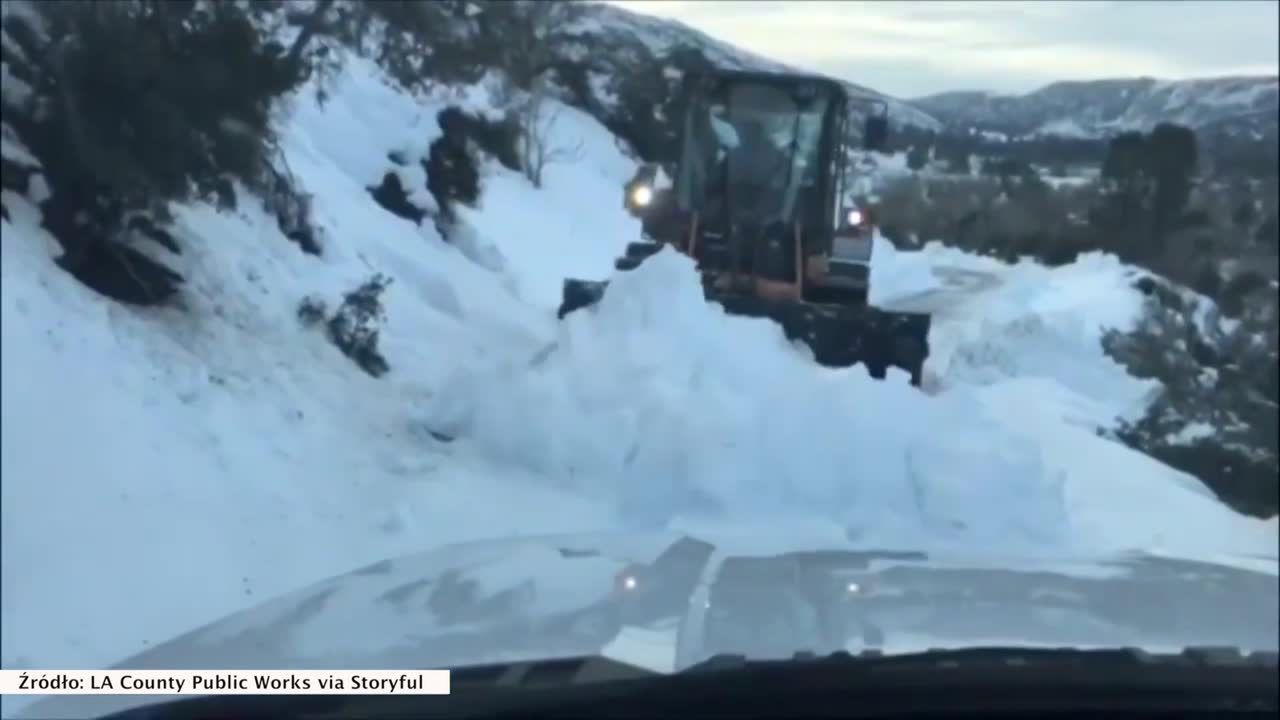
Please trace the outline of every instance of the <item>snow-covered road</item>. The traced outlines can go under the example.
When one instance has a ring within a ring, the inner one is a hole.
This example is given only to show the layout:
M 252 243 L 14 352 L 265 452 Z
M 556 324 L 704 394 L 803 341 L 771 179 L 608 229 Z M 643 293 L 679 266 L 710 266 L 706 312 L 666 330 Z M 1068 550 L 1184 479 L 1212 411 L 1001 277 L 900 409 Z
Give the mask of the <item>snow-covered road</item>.
M 879 304 L 882 309 L 899 312 L 920 313 L 930 314 L 941 319 L 967 312 L 966 301 L 983 292 L 988 291 L 1000 285 L 1002 281 L 1001 273 L 991 270 L 978 270 L 965 267 L 935 266 L 930 269 L 937 282 L 936 286 L 895 297 L 882 299 Z

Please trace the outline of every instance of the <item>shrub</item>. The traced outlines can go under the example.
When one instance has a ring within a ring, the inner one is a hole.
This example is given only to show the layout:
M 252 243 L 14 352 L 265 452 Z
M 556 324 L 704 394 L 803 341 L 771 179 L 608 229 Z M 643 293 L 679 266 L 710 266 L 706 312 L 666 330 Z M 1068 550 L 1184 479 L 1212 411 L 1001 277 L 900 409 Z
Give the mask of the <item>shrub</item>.
M 1232 336 L 1205 335 L 1196 320 L 1199 309 L 1164 281 L 1147 278 L 1138 285 L 1148 296 L 1143 321 L 1132 333 L 1108 333 L 1102 346 L 1134 376 L 1160 380 L 1163 389 L 1142 419 L 1121 429 L 1116 435 L 1127 444 L 1201 480 L 1226 503 L 1241 512 L 1262 516 L 1276 515 L 1277 458 L 1277 405 L 1266 396 L 1274 391 L 1275 351 L 1254 341 L 1255 329 L 1244 324 Z M 1213 435 L 1188 442 L 1178 438 L 1180 432 L 1192 424 L 1213 428 Z
M 163 224 L 169 203 L 205 198 L 225 206 L 233 201 L 230 179 L 264 191 L 272 188 L 270 165 L 274 143 L 270 125 L 272 101 L 304 80 L 304 69 L 295 55 L 268 41 L 242 6 L 231 3 L 164 2 L 159 0 L 68 0 L 56 3 L 32 3 L 43 28 L 17 14 L 6 17 L 6 33 L 32 61 L 28 71 L 33 92 L 24 107 L 6 108 L 6 119 L 39 160 L 53 194 L 41 205 L 45 225 L 65 250 L 58 264 L 90 287 L 125 302 L 160 302 L 174 293 L 181 276 L 126 245 L 127 220 L 140 212 Z M 302 244 L 302 234 L 290 227 L 291 236 Z
M 1246 271 L 1232 277 L 1218 295 L 1219 304 L 1222 311 L 1227 317 L 1238 318 L 1245 314 L 1249 298 L 1256 293 L 1266 291 L 1271 289 L 1270 281 L 1260 273 L 1253 271 Z
M 53 42 L 48 53 L 58 90 L 51 94 L 51 122 L 62 145 L 33 148 L 52 173 L 64 168 L 91 178 L 106 191 L 124 198 L 143 196 L 160 202 L 214 196 L 216 180 L 228 175 L 254 186 L 260 185 L 269 162 L 273 138 L 270 126 L 271 101 L 302 82 L 302 68 L 288 63 L 281 47 L 265 40 L 247 15 L 230 3 L 176 4 L 114 0 L 39 4 L 50 21 Z
M 328 319 L 325 325 L 329 339 L 349 358 L 371 376 L 377 378 L 389 371 L 389 365 L 378 349 L 380 326 L 385 321 L 385 312 L 380 301 L 381 293 L 391 284 L 391 278 L 378 273 L 354 290 L 346 294 L 341 305 Z M 324 316 L 326 308 L 323 302 L 315 298 L 307 297 L 301 302 L 298 311 L 299 320 L 305 325 L 310 326 L 319 322 Z
M 299 305 L 297 315 L 300 322 L 306 327 L 312 327 L 325 320 L 328 314 L 327 307 L 323 299 L 311 296 L 303 298 Z
M 260 190 L 264 201 L 265 208 L 275 216 L 279 230 L 305 253 L 319 256 L 322 252 L 318 230 L 312 222 L 312 197 L 308 194 L 301 192 L 295 187 L 297 181 L 290 175 L 279 171 L 272 167 L 267 167 L 264 181 Z M 229 205 L 234 206 L 234 194 L 229 186 L 223 192 L 227 197 Z
M 410 202 L 398 174 L 394 172 L 387 172 L 378 186 L 367 188 L 371 195 L 379 205 L 393 214 L 417 224 L 421 222 L 427 213 Z
M 497 121 L 465 112 L 459 108 L 451 106 L 443 110 L 438 116 L 438 124 L 445 133 L 453 133 L 475 144 L 483 151 L 493 157 L 505 167 L 514 171 L 521 171 L 519 147 L 520 143 L 520 126 L 514 117 L 509 115 Z
M 450 107 L 439 113 L 438 120 L 443 135 L 431 144 L 425 166 L 427 177 L 427 187 L 440 209 L 441 220 L 447 225 L 455 219 L 455 203 L 471 206 L 477 202 L 480 192 L 480 184 L 478 163 L 471 151 L 465 123 L 460 119 L 466 116 L 460 112 L 450 112 Z

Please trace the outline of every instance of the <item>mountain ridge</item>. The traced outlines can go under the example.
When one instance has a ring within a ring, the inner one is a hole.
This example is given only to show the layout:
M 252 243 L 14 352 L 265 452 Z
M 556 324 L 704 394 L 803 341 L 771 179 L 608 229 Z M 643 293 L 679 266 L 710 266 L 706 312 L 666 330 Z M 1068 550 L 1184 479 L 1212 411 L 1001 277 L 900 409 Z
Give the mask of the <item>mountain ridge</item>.
M 1221 130 L 1232 134 L 1253 133 L 1261 135 L 1274 130 L 1280 105 L 1280 78 L 1274 75 L 1232 76 L 1170 80 L 1149 77 L 1115 78 L 1081 81 L 1058 81 L 1024 94 L 1007 94 L 976 90 L 943 92 L 907 101 L 951 127 L 1001 131 L 1011 135 L 1064 135 L 1080 137 L 1099 137 L 1129 130 L 1147 130 L 1161 122 L 1172 122 L 1198 129 Z
M 648 15 L 606 3 L 583 4 L 584 18 L 595 25 L 589 32 L 615 36 L 627 32 L 651 50 L 667 50 L 683 44 L 701 49 L 710 61 L 726 67 L 817 74 L 838 79 L 854 94 L 886 100 L 892 122 L 925 130 L 995 131 L 1014 136 L 1043 135 L 1101 139 L 1127 130 L 1149 130 L 1160 122 L 1173 122 L 1201 130 L 1221 130 L 1231 134 L 1253 132 L 1264 136 L 1275 133 L 1280 79 L 1277 75 L 1230 75 L 1173 80 L 1146 76 L 1056 81 L 1026 93 L 1003 93 L 975 89 L 949 91 L 917 97 L 899 97 L 878 90 L 857 79 L 808 68 L 802 69 L 713 36 L 673 18 Z

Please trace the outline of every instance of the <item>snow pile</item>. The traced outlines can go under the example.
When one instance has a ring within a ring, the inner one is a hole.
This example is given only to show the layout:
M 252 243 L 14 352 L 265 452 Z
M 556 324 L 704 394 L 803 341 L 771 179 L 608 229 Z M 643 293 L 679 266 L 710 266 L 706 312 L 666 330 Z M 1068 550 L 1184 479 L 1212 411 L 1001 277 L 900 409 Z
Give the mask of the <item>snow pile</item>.
M 894 308 L 915 297 L 935 293 L 945 289 L 944 281 L 934 272 L 930 263 L 920 261 L 922 256 L 918 253 L 904 253 L 897 250 L 894 245 L 877 230 L 873 238 L 873 252 L 869 280 L 868 302 L 873 306 L 883 308 Z
M 841 528 L 858 543 L 879 547 L 998 546 L 1033 553 L 1124 548 L 1169 541 L 1173 518 L 1153 518 L 1151 523 L 1088 516 L 1111 492 L 1093 472 L 1077 473 L 1069 459 L 1044 448 L 1071 427 L 1062 421 L 1081 397 L 1067 388 L 1033 378 L 927 396 L 909 387 L 903 377 L 873 382 L 860 367 L 836 372 L 813 367 L 803 349 L 789 345 L 778 328 L 767 321 L 726 316 L 718 306 L 704 303 L 691 262 L 666 250 L 634 272 L 618 274 L 597 310 L 570 315 L 554 345 L 526 360 L 461 370 L 425 410 L 424 424 L 455 439 L 458 452 L 533 470 L 548 483 L 614 505 L 622 522 L 638 527 L 725 521 L 774 529 L 807 523 Z M 1128 481 L 1143 492 L 1168 493 L 1170 505 L 1205 515 L 1204 526 L 1218 528 L 1206 543 L 1224 552 L 1268 542 L 1263 527 L 1236 533 L 1236 519 L 1196 486 L 1174 480 L 1168 469 L 1081 429 L 1072 452 L 1096 453 L 1086 446 L 1106 446 L 1117 466 L 1133 465 Z M 1008 407 L 1004 393 L 1035 386 L 1044 403 L 1032 411 Z M 1101 412 L 1087 403 L 1076 411 L 1093 418 Z M 1095 527 L 1091 533 L 1077 532 L 1082 523 Z
M 1051 380 L 1071 391 L 1114 409 L 1114 417 L 1096 424 L 1111 427 L 1114 421 L 1134 420 L 1143 414 L 1159 385 L 1153 381 L 1141 381 L 1127 374 L 1122 366 L 1105 355 L 1100 339 L 1107 330 L 1130 330 L 1141 317 L 1142 296 L 1133 286 L 1137 271 L 1118 262 L 1114 257 L 1090 254 L 1067 267 L 1052 269 L 1022 263 L 1008 270 L 1000 289 L 967 310 L 973 320 L 969 326 L 957 325 L 946 341 L 952 347 L 950 358 L 944 351 L 939 360 L 948 362 L 945 374 L 948 384 L 986 383 L 1010 377 L 1031 377 Z
M 1147 408 L 1159 386 L 1155 381 L 1138 380 L 1104 353 L 1101 341 L 1107 330 L 1133 330 L 1143 315 L 1143 296 L 1133 285 L 1143 272 L 1108 255 L 1088 253 L 1072 264 L 1052 269 L 1028 260 L 1012 265 L 932 243 L 918 252 L 898 252 L 886 241 L 877 244 L 876 259 L 888 267 L 873 269 L 872 303 L 880 307 L 930 313 L 933 317 L 926 373 L 938 389 L 992 385 L 1015 377 L 1049 380 L 1078 397 L 1071 414 L 1088 404 L 1094 407 L 1082 417 L 1070 417 L 1094 428 L 1114 428 L 1118 422 L 1138 419 Z

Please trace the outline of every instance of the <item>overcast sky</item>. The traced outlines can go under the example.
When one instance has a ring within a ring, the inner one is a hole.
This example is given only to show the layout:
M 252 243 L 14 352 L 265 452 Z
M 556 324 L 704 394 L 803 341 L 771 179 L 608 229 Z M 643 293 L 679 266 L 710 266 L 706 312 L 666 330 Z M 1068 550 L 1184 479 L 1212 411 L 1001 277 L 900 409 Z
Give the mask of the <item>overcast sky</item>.
M 709 1 L 611 0 L 614 4 L 645 13 L 675 18 L 718 38 L 784 62 L 838 76 L 899 97 L 913 97 L 949 90 L 983 89 L 1004 92 L 1028 92 L 1053 81 L 1139 76 L 1174 78 L 1277 73 L 1279 3 L 1273 0 L 1158 1 L 1154 0 L 991 2 L 964 2 L 891 0 L 878 2 L 792 0 L 783 2 L 715 0 Z

